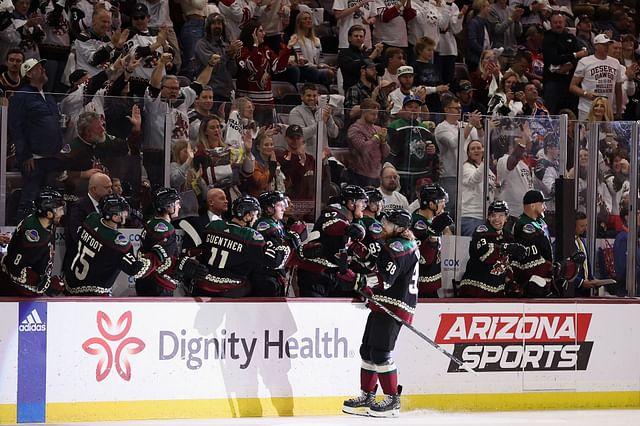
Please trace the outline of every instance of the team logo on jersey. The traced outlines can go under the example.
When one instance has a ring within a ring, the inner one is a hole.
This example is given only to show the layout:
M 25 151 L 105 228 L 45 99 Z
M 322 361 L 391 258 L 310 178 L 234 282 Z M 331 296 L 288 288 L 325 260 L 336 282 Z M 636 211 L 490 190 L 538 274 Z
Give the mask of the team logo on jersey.
M 258 232 L 254 232 L 253 235 L 253 239 L 259 241 L 263 241 L 264 239 L 262 235 Z
M 267 222 L 263 221 L 259 223 L 258 222 L 257 228 L 256 226 L 257 231 L 261 232 L 266 230 L 269 229 L 270 226 Z
M 414 229 L 419 230 L 426 230 L 427 228 L 427 224 L 422 220 L 418 220 L 414 225 Z
M 128 238 L 124 235 L 122 234 L 118 234 L 115 239 L 115 244 L 118 245 L 122 246 L 126 246 L 129 242 Z
M 375 234 L 380 234 L 382 231 L 382 226 L 378 223 L 377 222 L 370 225 L 369 228 L 370 231 Z
M 488 232 L 488 227 L 485 225 L 481 225 L 476 228 L 476 232 Z
M 397 252 L 402 252 L 404 249 L 402 242 L 398 241 L 393 241 L 389 246 L 391 249 Z
M 167 225 L 163 222 L 158 222 L 154 227 L 154 231 L 160 233 L 164 233 L 168 231 L 169 229 Z
M 34 229 L 29 229 L 31 230 L 26 230 L 25 234 L 26 240 L 32 243 L 39 242 L 40 238 L 38 231 Z
M 71 152 L 71 148 L 69 144 L 64 144 L 60 151 L 60 153 L 65 154 L 67 154 Z
M 526 224 L 523 228 L 523 232 L 530 234 L 532 234 L 536 232 L 536 230 L 535 226 L 529 223 L 530 224 Z
M 114 365 L 119 376 L 126 381 L 130 381 L 132 374 L 129 356 L 134 355 L 144 350 L 146 345 L 140 338 L 127 336 L 132 326 L 132 315 L 131 311 L 126 311 L 121 315 L 116 324 L 113 324 L 111 319 L 108 314 L 102 311 L 98 311 L 96 318 L 97 326 L 100 336 L 90 338 L 83 342 L 82 348 L 87 354 L 100 356 L 98 362 L 96 369 L 96 381 L 100 382 L 108 377 Z M 116 345 L 117 342 L 117 347 L 112 348 L 111 344 Z

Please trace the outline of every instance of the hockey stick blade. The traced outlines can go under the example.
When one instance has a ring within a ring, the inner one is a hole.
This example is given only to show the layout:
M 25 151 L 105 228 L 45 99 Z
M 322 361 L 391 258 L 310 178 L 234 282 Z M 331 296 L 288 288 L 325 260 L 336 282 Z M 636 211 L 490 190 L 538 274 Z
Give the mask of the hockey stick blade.
M 372 303 L 381 309 L 392 318 L 401 323 L 433 347 L 458 365 L 462 369 L 477 376 L 479 374 L 472 369 L 457 357 L 446 350 L 432 340 L 423 333 L 407 322 L 398 316 L 386 307 L 365 293 L 361 290 L 358 290 L 359 294 L 369 302 Z

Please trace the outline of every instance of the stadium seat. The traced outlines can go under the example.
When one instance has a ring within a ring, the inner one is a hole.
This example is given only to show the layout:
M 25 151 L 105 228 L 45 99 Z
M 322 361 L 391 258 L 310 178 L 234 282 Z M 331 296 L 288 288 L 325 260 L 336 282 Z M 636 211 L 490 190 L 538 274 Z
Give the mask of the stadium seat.
M 272 89 L 272 93 L 276 102 L 281 101 L 286 95 L 293 94 L 298 94 L 297 88 L 292 84 L 288 82 L 280 81 L 272 81 L 271 83 Z
M 337 62 L 338 54 L 336 53 L 323 53 L 323 62 L 328 65 L 331 66 L 335 67 L 337 66 Z
M 455 66 L 455 79 L 458 80 L 464 79 L 468 80 L 469 78 L 469 74 L 468 69 L 465 63 L 456 63 Z

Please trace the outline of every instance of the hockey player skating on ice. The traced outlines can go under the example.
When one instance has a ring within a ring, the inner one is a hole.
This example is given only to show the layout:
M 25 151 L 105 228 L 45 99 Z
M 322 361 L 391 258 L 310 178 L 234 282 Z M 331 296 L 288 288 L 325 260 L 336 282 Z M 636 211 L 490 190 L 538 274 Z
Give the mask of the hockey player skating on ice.
M 62 291 L 61 278 L 52 275 L 53 263 L 55 248 L 55 229 L 64 214 L 64 203 L 62 195 L 57 191 L 49 189 L 43 189 L 35 200 L 36 211 L 24 219 L 17 227 L 9 243 L 6 254 L 2 260 L 0 276 L 0 295 L 8 296 L 35 297 L 44 295 L 50 288 L 54 291 Z
M 205 279 L 196 280 L 192 296 L 244 297 L 251 293 L 251 286 L 249 277 L 261 271 L 263 267 L 279 269 L 290 254 L 290 247 L 282 245 L 275 247 L 266 245 L 264 237 L 252 227 L 261 213 L 261 208 L 257 199 L 251 196 L 241 196 L 232 203 L 232 219 L 228 222 L 221 220 L 216 220 L 209 223 L 206 228 L 199 257 L 200 262 L 208 267 L 209 272 Z
M 378 274 L 378 283 L 372 288 L 367 287 L 359 275 L 350 270 L 338 274 L 341 283 L 347 286 L 354 284 L 355 288 L 368 294 L 376 301 L 410 324 L 414 315 L 418 294 L 418 265 L 419 255 L 417 243 L 410 229 L 412 216 L 404 209 L 391 209 L 384 212 L 382 221 L 383 227 L 383 239 L 382 248 L 377 262 Z M 401 387 L 398 383 L 396 366 L 391 356 L 402 324 L 387 314 L 374 304 L 368 304 L 371 311 L 368 317 L 360 349 L 362 364 L 360 372 L 360 383 L 362 394 L 358 397 L 344 401 L 343 411 L 350 414 L 358 414 L 379 417 L 390 417 L 399 415 Z M 376 402 L 375 396 L 378 381 L 386 397 Z
M 205 277 L 208 269 L 192 258 L 186 257 L 179 258 L 179 251 L 175 231 L 170 219 L 178 217 L 180 209 L 180 197 L 177 191 L 172 188 L 160 187 L 153 191 L 152 198 L 152 203 L 154 210 L 154 217 L 145 223 L 141 236 L 141 253 L 146 254 L 153 252 L 156 245 L 162 246 L 167 254 L 166 260 L 146 277 L 137 279 L 135 285 L 137 295 L 150 297 L 161 296 L 172 296 L 179 283 L 179 279 L 183 277 L 188 279 Z
M 486 223 L 477 227 L 473 235 L 469 248 L 469 258 L 463 278 L 459 285 L 458 292 L 458 297 L 477 297 L 488 298 L 505 296 L 505 282 L 512 279 L 512 273 L 510 265 L 510 259 L 522 260 L 527 251 L 523 245 L 513 242 L 513 236 L 504 230 L 508 219 L 509 208 L 506 202 L 501 200 L 495 200 L 488 206 L 488 215 Z
M 121 271 L 137 279 L 147 276 L 154 272 L 156 268 L 164 263 L 168 256 L 163 247 L 156 243 L 148 253 L 136 255 L 129 239 L 117 230 L 125 221 L 128 214 L 129 206 L 125 199 L 115 194 L 109 194 L 101 199 L 99 205 L 100 213 L 91 213 L 85 220 L 79 230 L 80 234 L 76 255 L 69 266 L 64 271 L 66 291 L 69 295 L 96 296 L 110 296 L 116 277 Z
M 453 220 L 444 209 L 448 200 L 447 192 L 438 184 L 429 184 L 423 186 L 420 192 L 420 208 L 413 213 L 411 228 L 415 236 L 420 242 L 420 254 L 419 297 L 432 298 L 438 298 L 437 290 L 441 287 L 441 260 L 440 256 L 441 242 L 441 237 L 446 228 L 453 224 Z

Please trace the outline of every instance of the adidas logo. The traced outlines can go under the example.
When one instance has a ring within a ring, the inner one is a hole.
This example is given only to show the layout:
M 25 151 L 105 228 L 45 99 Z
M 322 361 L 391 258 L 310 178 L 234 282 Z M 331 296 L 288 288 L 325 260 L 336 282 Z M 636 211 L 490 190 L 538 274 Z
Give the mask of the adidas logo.
M 21 323 L 19 326 L 19 331 L 23 332 L 46 331 L 46 325 L 41 319 L 36 309 L 33 309 Z

